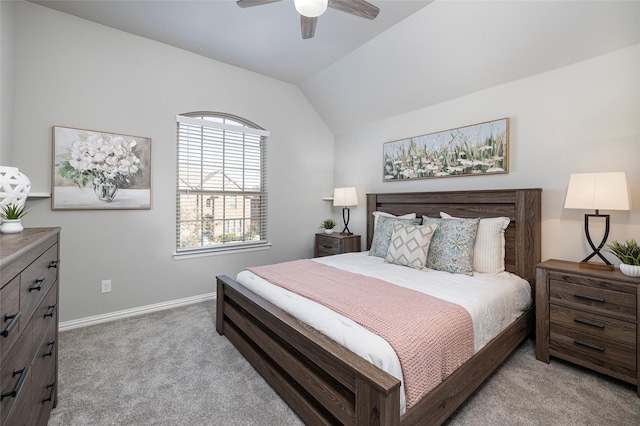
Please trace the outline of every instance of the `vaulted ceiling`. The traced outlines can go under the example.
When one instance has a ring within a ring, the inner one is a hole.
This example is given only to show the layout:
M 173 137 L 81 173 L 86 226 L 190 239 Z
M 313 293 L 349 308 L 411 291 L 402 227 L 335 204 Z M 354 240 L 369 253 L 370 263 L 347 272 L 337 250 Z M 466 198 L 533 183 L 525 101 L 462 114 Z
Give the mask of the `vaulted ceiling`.
M 432 105 L 500 84 L 551 70 L 628 46 L 640 43 L 640 1 L 541 1 L 371 0 L 380 10 L 379 17 L 371 21 L 331 9 L 319 17 L 315 37 L 303 41 L 300 32 L 300 19 L 291 0 L 286 0 L 245 9 L 238 7 L 233 0 L 193 1 L 86 1 L 51 0 L 32 2 L 124 31 L 158 41 L 297 85 L 336 135 L 364 124 Z

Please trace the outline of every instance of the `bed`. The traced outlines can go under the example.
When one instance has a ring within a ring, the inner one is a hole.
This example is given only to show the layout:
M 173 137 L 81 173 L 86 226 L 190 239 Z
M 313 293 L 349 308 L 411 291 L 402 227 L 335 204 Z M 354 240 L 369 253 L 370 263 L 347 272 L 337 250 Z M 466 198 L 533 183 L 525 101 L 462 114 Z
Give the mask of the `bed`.
M 306 424 L 329 424 L 378 425 L 441 424 L 456 410 L 532 331 L 534 322 L 533 308 L 529 309 L 440 384 L 401 414 L 401 381 L 372 364 L 225 275 L 217 277 L 217 309 L 216 328 L 219 334 L 225 335 Z M 367 250 L 371 247 L 374 227 L 372 211 L 382 211 L 397 215 L 411 213 L 437 218 L 442 211 L 461 218 L 487 218 L 505 216 L 511 220 L 505 231 L 505 269 L 534 284 L 535 266 L 540 260 L 540 189 L 508 189 L 498 190 L 378 194 L 367 194 Z

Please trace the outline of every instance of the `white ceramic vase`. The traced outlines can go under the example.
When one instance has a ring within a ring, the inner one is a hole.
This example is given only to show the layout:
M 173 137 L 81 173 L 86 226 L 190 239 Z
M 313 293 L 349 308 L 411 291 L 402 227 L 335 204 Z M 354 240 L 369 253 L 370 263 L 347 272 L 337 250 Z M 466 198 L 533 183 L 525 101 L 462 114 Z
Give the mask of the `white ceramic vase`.
M 636 265 L 620 264 L 620 271 L 625 275 L 632 277 L 640 277 L 640 266 Z
M 21 219 L 9 220 L 4 219 L 0 227 L 0 233 L 6 234 L 19 233 L 24 229 L 21 223 Z
M 327 234 L 331 234 L 333 233 L 333 229 L 326 229 L 325 227 L 325 233 Z

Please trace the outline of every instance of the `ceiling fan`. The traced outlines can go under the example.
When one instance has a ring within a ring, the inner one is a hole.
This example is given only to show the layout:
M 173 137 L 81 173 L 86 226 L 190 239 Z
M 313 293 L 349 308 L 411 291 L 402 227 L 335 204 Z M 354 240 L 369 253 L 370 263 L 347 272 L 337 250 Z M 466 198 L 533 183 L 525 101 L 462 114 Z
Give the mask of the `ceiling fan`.
M 295 8 L 301 16 L 302 39 L 309 39 L 313 37 L 315 32 L 318 16 L 322 15 L 328 7 L 357 16 L 372 20 L 376 18 L 380 9 L 364 0 L 294 0 Z M 281 0 L 237 0 L 237 5 L 243 8 L 257 6 L 276 2 Z

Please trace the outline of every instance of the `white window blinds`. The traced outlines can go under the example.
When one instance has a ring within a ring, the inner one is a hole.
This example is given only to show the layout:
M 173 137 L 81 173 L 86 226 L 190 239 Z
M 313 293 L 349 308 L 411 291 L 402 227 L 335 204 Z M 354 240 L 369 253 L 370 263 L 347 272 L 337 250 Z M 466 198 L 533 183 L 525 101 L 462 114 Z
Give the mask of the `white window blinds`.
M 196 253 L 206 251 L 231 250 L 267 245 L 267 201 L 266 168 L 268 132 L 239 117 L 216 113 L 193 113 L 177 116 L 178 127 L 176 213 L 177 220 L 176 233 L 177 254 Z

